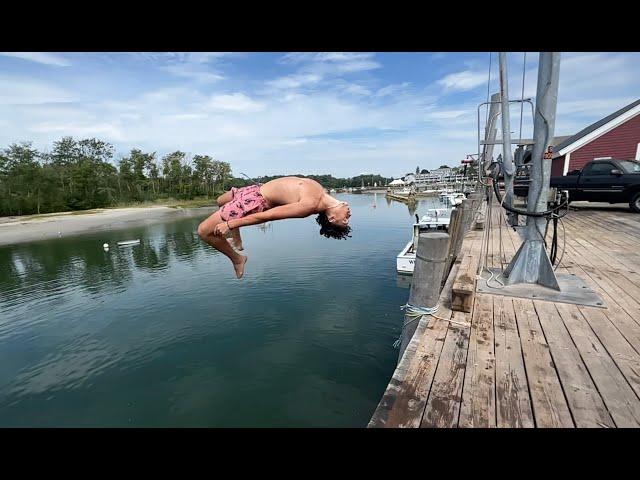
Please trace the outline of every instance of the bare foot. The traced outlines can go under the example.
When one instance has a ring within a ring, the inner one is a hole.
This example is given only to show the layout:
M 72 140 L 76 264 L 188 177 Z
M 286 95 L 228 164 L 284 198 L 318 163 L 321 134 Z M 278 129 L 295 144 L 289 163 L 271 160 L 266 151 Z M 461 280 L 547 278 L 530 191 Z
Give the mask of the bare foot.
M 240 255 L 241 260 L 238 263 L 234 262 L 233 263 L 234 268 L 238 279 L 242 278 L 242 277 L 244 273 L 244 268 L 248 258 L 247 256 Z

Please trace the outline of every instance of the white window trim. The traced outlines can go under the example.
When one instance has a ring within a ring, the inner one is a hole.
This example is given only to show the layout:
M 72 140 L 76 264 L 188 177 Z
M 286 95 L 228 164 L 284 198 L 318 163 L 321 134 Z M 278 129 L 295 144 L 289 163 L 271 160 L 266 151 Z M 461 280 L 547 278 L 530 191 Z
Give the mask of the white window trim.
M 640 113 L 640 105 L 633 108 L 593 131 L 577 140 L 573 143 L 565 147 L 557 153 L 558 157 L 574 151 L 601 136 L 607 133 L 623 123 L 631 119 Z
M 638 160 L 640 160 L 640 143 L 638 143 L 637 148 L 635 159 Z
M 571 153 L 567 153 L 565 157 L 563 171 L 563 176 L 566 176 L 568 172 L 568 170 L 570 163 L 570 157 Z

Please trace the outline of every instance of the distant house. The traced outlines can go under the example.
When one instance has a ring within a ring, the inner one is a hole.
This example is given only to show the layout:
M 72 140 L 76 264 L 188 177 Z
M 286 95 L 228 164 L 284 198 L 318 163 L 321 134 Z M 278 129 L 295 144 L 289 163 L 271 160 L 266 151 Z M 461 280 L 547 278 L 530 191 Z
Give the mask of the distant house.
M 405 184 L 406 183 L 402 180 L 400 179 L 396 179 L 394 180 L 387 185 L 390 186 L 404 186 Z
M 414 175 L 409 175 L 404 179 L 408 183 L 414 183 L 418 187 L 426 187 L 435 183 L 458 182 L 463 180 L 464 176 L 461 172 L 457 172 L 455 169 L 447 167 L 448 168 L 440 168 L 423 173 Z
M 576 134 L 555 145 L 552 163 L 552 176 L 566 175 L 569 171 L 580 169 L 587 163 L 595 158 L 602 157 L 610 157 L 624 159 L 633 159 L 640 160 L 640 99 L 590 125 Z

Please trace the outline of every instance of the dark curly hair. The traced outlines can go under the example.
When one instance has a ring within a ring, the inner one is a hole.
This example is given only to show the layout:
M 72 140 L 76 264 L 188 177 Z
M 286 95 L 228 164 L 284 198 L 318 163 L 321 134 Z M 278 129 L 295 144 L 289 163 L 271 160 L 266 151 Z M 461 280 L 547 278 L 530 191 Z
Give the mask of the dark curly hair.
M 320 212 L 316 218 L 317 223 L 321 226 L 321 228 L 319 233 L 327 238 L 342 239 L 350 238 L 351 226 L 346 226 L 342 227 L 338 225 L 331 223 L 324 212 Z

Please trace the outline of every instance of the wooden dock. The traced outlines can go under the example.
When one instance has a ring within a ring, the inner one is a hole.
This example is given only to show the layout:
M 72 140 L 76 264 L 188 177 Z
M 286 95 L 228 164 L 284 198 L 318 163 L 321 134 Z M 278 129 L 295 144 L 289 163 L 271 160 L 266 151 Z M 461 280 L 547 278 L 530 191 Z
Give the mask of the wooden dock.
M 418 199 L 414 195 L 396 194 L 387 192 L 385 196 L 388 198 L 406 203 L 413 202 L 414 202 Z
M 440 296 L 441 307 L 435 315 L 423 316 L 370 422 L 368 427 L 640 427 L 640 219 L 640 215 L 618 209 L 598 209 L 586 207 L 569 213 L 563 220 L 566 231 L 565 253 L 556 272 L 577 275 L 604 300 L 605 308 L 591 307 L 476 292 L 476 274 L 481 257 L 483 230 L 470 229 L 465 235 L 461 250 Z M 487 267 L 499 267 L 508 263 L 521 243 L 518 233 L 500 223 L 502 210 L 494 202 L 487 245 Z M 559 247 L 562 254 L 563 237 L 560 232 Z

